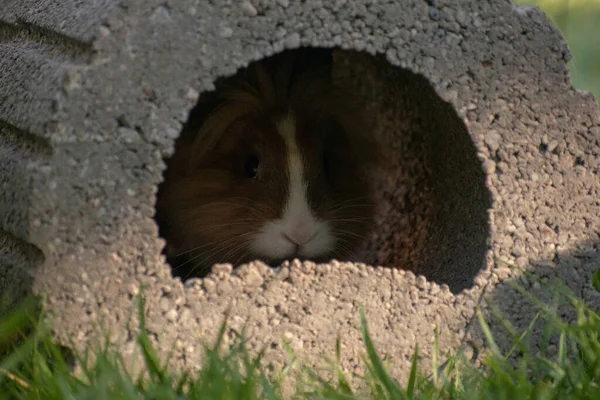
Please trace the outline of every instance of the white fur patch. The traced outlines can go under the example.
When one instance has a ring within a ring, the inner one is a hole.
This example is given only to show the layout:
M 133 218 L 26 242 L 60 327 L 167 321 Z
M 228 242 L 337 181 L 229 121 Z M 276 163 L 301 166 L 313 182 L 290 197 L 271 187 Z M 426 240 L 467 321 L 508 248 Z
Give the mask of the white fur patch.
M 282 218 L 265 223 L 251 243 L 252 250 L 259 255 L 274 259 L 290 258 L 294 256 L 309 257 L 315 257 L 323 255 L 332 250 L 334 239 L 328 224 L 318 219 L 311 210 L 307 198 L 307 186 L 304 175 L 304 167 L 301 153 L 297 146 L 296 135 L 296 124 L 294 116 L 290 114 L 276 122 L 277 130 L 284 140 L 287 150 L 287 156 L 289 179 L 289 192 Z

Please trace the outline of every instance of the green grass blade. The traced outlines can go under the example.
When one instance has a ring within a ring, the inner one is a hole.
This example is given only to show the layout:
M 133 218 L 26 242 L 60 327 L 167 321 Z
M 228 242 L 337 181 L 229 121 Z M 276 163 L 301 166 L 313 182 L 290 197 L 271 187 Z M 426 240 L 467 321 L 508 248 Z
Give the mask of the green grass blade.
M 416 343 L 414 353 L 412 359 L 410 373 L 408 382 L 407 387 L 407 397 L 414 400 L 416 392 L 417 368 L 418 359 L 419 353 L 419 347 Z
M 385 369 L 377 353 L 371 340 L 365 315 L 362 306 L 359 311 L 360 313 L 361 324 L 363 339 L 365 343 L 368 356 L 376 376 L 384 386 L 389 396 L 394 399 L 406 398 L 406 394 L 402 392 L 398 386 L 389 375 Z

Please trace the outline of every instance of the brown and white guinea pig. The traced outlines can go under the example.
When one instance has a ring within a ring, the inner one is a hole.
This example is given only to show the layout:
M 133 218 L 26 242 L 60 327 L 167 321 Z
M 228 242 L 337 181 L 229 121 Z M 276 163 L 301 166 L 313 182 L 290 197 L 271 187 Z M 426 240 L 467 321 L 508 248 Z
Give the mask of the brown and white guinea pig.
M 353 259 L 372 225 L 374 209 L 367 171 L 377 161 L 379 152 L 359 109 L 349 101 L 350 96 L 331 83 L 331 51 L 323 49 L 301 49 L 280 54 L 252 64 L 234 76 L 217 82 L 215 91 L 201 97 L 178 141 L 174 155 L 168 160 L 164 183 L 159 188 L 156 218 L 167 244 L 166 254 L 176 276 L 204 276 L 216 262 L 237 264 L 259 259 L 270 264 L 294 258 L 322 261 L 334 259 Z

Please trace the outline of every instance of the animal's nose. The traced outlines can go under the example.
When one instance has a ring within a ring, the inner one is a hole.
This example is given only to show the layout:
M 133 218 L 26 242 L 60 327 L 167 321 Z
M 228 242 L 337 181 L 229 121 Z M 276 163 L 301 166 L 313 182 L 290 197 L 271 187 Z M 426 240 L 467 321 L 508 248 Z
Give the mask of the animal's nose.
M 309 242 L 316 236 L 317 232 L 309 230 L 301 229 L 294 229 L 287 232 L 284 232 L 283 235 L 289 241 L 298 246 L 301 246 Z

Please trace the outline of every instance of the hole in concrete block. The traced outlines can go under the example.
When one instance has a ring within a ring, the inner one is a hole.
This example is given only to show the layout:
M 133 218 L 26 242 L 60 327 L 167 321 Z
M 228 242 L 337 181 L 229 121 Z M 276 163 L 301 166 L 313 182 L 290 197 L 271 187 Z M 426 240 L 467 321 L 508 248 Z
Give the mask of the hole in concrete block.
M 370 136 L 375 138 L 382 153 L 376 170 L 372 170 L 367 181 L 374 186 L 370 192 L 374 201 L 373 228 L 367 231 L 358 260 L 370 264 L 408 269 L 440 284 L 446 283 L 454 293 L 471 286 L 473 279 L 485 264 L 489 231 L 487 210 L 491 207 L 491 198 L 485 183 L 485 175 L 468 131 L 451 105 L 443 101 L 424 76 L 391 65 L 382 57 L 353 51 L 320 49 L 301 49 L 283 52 L 288 54 L 300 51 L 310 59 L 325 61 L 319 65 L 331 65 L 330 74 L 335 85 L 342 86 L 365 116 Z M 173 186 L 174 160 L 191 147 L 185 132 L 197 132 L 215 107 L 215 92 L 202 93 L 175 147 L 175 155 L 168 159 L 165 180 L 159 188 L 157 218 L 161 234 L 166 239 L 168 250 L 173 232 L 168 209 L 177 206 L 164 200 Z M 216 244 L 206 240 L 198 245 L 198 253 L 188 252 L 190 247 L 166 255 L 175 275 L 182 277 L 205 275 L 210 268 L 200 262 L 228 246 L 222 240 Z M 260 163 L 251 152 L 239 152 L 240 176 L 246 174 L 246 179 L 255 179 Z M 236 246 L 221 252 L 222 262 L 235 262 L 235 254 L 244 252 L 246 246 L 239 241 Z M 228 229 L 229 225 L 251 223 L 256 221 L 232 220 L 212 229 Z M 256 207 L 273 208 L 277 203 L 262 199 Z M 191 213 L 185 223 L 196 224 L 196 229 L 203 229 Z M 218 87 L 230 78 L 224 77 L 215 82 Z M 277 148 L 289 149 L 282 139 Z M 270 185 L 277 197 L 277 185 Z M 190 275 L 190 267 L 200 266 Z M 216 207 L 214 212 L 223 212 L 222 208 Z M 246 199 L 249 206 L 254 201 Z M 270 61 L 282 55 L 274 55 Z

